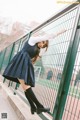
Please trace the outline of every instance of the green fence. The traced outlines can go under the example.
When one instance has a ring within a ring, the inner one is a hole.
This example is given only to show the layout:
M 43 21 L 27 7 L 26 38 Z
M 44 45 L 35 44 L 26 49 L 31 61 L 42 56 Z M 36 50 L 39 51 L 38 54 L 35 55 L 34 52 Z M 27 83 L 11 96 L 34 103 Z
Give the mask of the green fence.
M 50 107 L 50 111 L 49 115 L 50 119 L 57 120 L 79 120 L 80 118 L 80 58 L 80 41 L 79 43 L 80 37 L 80 22 L 79 20 L 80 8 L 79 4 L 72 4 L 65 8 L 64 9 L 42 24 L 20 39 L 12 44 L 2 51 L 0 53 L 0 69 L 1 75 L 8 64 L 15 54 L 21 50 L 25 42 L 29 39 L 30 35 L 33 36 L 49 34 L 54 34 L 59 31 L 63 29 L 66 29 L 67 31 L 61 34 L 49 42 L 49 47 L 47 52 L 45 54 L 45 48 L 42 52 L 41 50 L 41 55 L 43 52 L 43 55 L 41 59 L 34 64 L 35 75 L 36 81 L 36 87 L 34 88 L 33 89 L 38 98 L 42 103 L 45 107 Z M 8 83 L 8 86 L 11 86 L 14 90 L 18 88 L 18 92 L 15 91 L 13 92 L 19 94 L 21 91 L 22 95 L 23 93 L 19 85 L 13 82 L 9 82 L 8 80 L 3 80 Z M 43 113 L 41 116 L 43 120 L 47 119 Z M 25 101 L 23 98 L 22 99 Z

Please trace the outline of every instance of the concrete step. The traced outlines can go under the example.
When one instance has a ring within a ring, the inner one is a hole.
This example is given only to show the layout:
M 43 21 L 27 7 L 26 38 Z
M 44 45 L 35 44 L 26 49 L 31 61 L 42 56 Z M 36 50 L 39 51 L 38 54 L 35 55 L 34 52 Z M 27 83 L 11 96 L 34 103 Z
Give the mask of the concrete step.
M 8 97 L 3 88 L 0 86 L 0 120 L 19 120 L 17 114 L 16 113 L 10 104 L 7 98 L 8 98 Z
M 14 114 L 16 115 L 11 116 L 8 120 L 43 120 L 35 113 L 33 116 L 30 111 L 30 107 L 16 94 L 15 96 L 12 91 L 12 89 L 11 91 L 9 87 L 8 89 L 8 87 L 5 82 L 4 84 L 0 78 L 0 85 L 2 90 L 2 92 L 3 90 L 5 95 L 2 96 L 5 96 L 6 94 L 6 98 L 8 100 L 4 100 L 5 102 L 6 105 L 7 103 L 6 107 L 6 111 L 8 109 L 8 110 L 12 112 L 10 114 L 13 114 L 13 112 L 14 111 L 15 111 Z M 8 115 L 7 116 L 9 117 L 9 112 L 5 111 L 0 111 L 2 112 L 6 112 Z M 8 106 L 12 107 L 13 110 L 13 111 L 8 108 Z M 2 103 L 2 109 L 4 107 Z M 6 101 L 8 101 L 8 105 L 7 102 Z

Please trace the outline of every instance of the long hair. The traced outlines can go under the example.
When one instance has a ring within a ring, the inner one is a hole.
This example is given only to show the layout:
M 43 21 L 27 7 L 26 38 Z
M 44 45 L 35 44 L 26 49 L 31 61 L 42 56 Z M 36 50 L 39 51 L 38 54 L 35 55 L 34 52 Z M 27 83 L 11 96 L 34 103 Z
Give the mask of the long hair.
M 31 59 L 33 60 L 31 60 L 33 64 L 35 63 L 38 58 L 41 58 L 41 56 L 39 56 L 40 50 L 39 53 L 33 58 Z M 46 51 L 47 51 L 49 43 L 48 39 L 47 41 L 46 39 L 45 44 L 43 47 L 44 48 L 46 48 L 45 52 Z M 37 44 L 38 44 L 38 43 L 37 42 Z

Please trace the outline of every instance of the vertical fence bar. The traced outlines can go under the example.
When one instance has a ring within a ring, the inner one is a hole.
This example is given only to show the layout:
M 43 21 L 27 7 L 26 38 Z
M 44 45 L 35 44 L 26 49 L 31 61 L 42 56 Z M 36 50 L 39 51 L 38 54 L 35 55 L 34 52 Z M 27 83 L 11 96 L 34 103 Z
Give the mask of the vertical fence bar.
M 6 48 L 4 51 L 3 50 L 1 54 L 2 56 L 1 60 L 2 59 L 0 62 L 1 62 L 0 65 L 0 72 L 1 70 L 4 58 L 6 52 Z
M 79 32 L 80 32 L 77 28 L 79 21 L 80 8 L 78 5 L 78 10 L 76 18 L 75 25 L 73 32 L 71 41 L 69 47 L 67 54 L 66 61 L 64 67 L 62 76 L 61 81 L 59 88 L 59 91 L 58 92 L 56 101 L 53 113 L 53 120 L 62 120 L 62 117 L 64 109 L 67 96 L 69 87 L 72 74 L 73 69 L 76 56 L 79 43 Z

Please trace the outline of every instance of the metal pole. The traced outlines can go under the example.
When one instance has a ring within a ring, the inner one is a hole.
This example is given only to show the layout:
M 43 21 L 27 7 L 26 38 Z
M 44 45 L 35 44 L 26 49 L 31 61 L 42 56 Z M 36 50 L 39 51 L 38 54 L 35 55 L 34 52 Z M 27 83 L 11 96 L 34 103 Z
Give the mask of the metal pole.
M 61 81 L 57 97 L 53 113 L 53 120 L 62 120 L 62 116 L 64 111 L 65 104 L 68 92 L 71 78 L 74 65 L 75 60 L 78 47 L 79 43 L 80 35 L 79 37 L 80 33 L 80 30 L 78 29 L 77 28 L 79 21 L 79 17 L 80 11 L 79 13 L 80 8 L 78 6 L 78 12 L 76 18 L 76 20 L 73 32 L 72 37 L 71 43 L 70 43 L 67 55 L 66 60 L 64 67 Z M 75 33 L 76 31 L 76 35 Z

